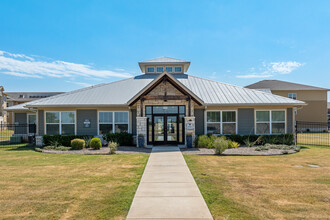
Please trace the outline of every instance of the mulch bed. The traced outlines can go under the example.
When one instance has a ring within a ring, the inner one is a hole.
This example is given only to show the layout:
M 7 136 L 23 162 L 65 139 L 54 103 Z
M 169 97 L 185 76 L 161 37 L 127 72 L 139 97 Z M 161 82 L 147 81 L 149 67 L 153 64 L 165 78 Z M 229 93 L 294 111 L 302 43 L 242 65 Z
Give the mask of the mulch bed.
M 240 147 L 238 148 L 228 149 L 221 155 L 234 156 L 258 156 L 279 155 L 283 155 L 282 150 L 280 149 L 272 149 L 261 151 L 256 151 L 255 149 L 256 147 Z M 105 155 L 109 154 L 109 147 L 103 147 L 99 150 L 90 149 L 76 150 L 63 151 L 53 150 L 43 150 L 42 152 L 46 153 L 63 154 L 69 154 L 92 155 Z M 150 148 L 139 148 L 132 146 L 128 147 L 124 146 L 120 146 L 116 152 L 116 154 L 150 154 L 152 149 Z M 181 153 L 189 155 L 214 155 L 214 149 L 200 148 L 181 148 Z M 288 150 L 288 154 L 296 153 L 296 151 L 292 150 Z
M 42 150 L 43 153 L 65 154 L 71 154 L 90 155 L 104 155 L 109 154 L 110 149 L 107 147 L 103 147 L 99 150 L 96 150 L 88 148 L 89 149 L 75 150 L 64 151 L 52 150 Z M 151 149 L 146 148 L 128 147 L 122 146 L 117 148 L 116 154 L 149 154 L 151 151 Z
M 278 155 L 283 155 L 282 150 L 280 149 L 272 149 L 261 151 L 256 151 L 255 148 L 257 147 L 241 147 L 237 148 L 234 148 L 225 150 L 225 152 L 221 155 L 234 156 L 259 156 Z M 186 149 L 181 149 L 181 150 L 183 154 L 192 155 L 214 155 L 214 149 L 200 148 L 184 148 Z M 292 150 L 288 150 L 288 154 L 296 153 L 296 151 Z

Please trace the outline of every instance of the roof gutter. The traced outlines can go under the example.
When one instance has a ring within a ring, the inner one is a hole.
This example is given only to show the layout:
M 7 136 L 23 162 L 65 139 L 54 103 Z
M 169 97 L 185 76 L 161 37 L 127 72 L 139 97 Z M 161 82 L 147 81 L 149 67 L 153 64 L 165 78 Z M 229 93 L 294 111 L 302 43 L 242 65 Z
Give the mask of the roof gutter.
M 306 106 L 309 104 L 305 103 L 298 104 L 296 103 L 227 103 L 229 104 L 225 103 L 218 104 L 210 103 L 205 103 L 206 106 L 265 106 L 263 105 L 278 106 L 288 105 L 297 106 Z
M 33 108 L 50 107 L 128 107 L 128 105 L 126 104 L 95 104 L 70 104 L 66 105 L 26 105 L 25 107 L 29 108 Z

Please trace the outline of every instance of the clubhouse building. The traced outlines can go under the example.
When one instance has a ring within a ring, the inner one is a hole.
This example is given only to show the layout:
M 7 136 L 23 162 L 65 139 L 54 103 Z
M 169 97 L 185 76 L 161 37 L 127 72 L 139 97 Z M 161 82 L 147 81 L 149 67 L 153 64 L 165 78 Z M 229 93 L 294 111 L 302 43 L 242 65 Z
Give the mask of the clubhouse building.
M 114 82 L 97 85 L 10 107 L 5 110 L 13 112 L 15 124 L 36 124 L 36 136 L 60 134 L 84 134 L 100 136 L 106 133 L 128 132 L 136 136 L 143 135 L 145 139 L 145 146 L 162 145 L 175 145 L 184 146 L 186 135 L 215 134 L 273 134 L 292 133 L 294 129 L 294 113 L 293 108 L 303 106 L 304 102 L 272 94 L 268 92 L 241 87 L 193 76 L 186 73 L 191 62 L 167 57 L 162 57 L 145 61 L 139 63 L 142 75 Z M 26 133 L 32 132 L 27 129 Z

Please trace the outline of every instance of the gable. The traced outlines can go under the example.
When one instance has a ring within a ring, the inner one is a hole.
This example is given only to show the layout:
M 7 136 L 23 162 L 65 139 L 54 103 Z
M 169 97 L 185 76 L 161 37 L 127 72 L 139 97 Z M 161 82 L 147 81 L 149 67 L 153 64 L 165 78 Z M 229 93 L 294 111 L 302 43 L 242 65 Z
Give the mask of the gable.
M 179 81 L 171 75 L 166 72 L 162 74 L 154 80 L 148 85 L 144 88 L 130 100 L 128 101 L 128 105 L 132 106 L 136 102 L 141 99 L 150 99 L 171 100 L 180 100 L 184 99 L 188 100 L 192 100 L 199 105 L 203 105 L 203 101 L 192 92 L 184 85 Z M 169 95 L 167 92 L 167 88 L 171 89 L 170 93 L 174 95 Z M 151 92 L 152 96 L 149 95 Z

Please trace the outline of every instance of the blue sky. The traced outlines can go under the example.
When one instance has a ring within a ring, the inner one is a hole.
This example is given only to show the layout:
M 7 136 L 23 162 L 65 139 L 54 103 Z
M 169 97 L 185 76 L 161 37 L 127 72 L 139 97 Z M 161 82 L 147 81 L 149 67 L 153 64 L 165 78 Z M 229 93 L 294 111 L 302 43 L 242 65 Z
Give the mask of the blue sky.
M 242 86 L 264 79 L 277 79 L 330 88 L 330 1 L 289 1 L 174 1 L 85 1 L 81 0 L 59 1 L 37 1 L 1 0 L 0 6 L 0 85 L 5 86 L 6 91 L 68 91 L 95 84 L 113 81 L 140 74 L 137 62 L 157 57 L 166 56 L 192 61 L 188 74 Z

